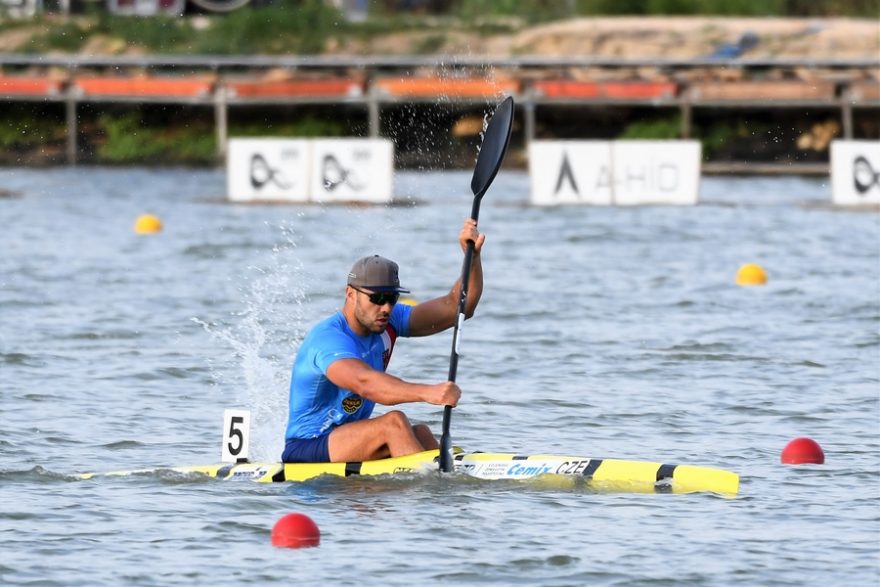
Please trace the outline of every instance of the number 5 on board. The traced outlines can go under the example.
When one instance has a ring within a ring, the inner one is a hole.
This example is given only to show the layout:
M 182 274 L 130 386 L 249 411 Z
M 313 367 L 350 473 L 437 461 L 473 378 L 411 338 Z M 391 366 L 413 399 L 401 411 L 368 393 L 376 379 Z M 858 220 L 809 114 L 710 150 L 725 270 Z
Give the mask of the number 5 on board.
M 246 462 L 248 458 L 250 421 L 250 412 L 246 410 L 226 409 L 224 413 L 223 434 L 222 443 L 221 462 Z

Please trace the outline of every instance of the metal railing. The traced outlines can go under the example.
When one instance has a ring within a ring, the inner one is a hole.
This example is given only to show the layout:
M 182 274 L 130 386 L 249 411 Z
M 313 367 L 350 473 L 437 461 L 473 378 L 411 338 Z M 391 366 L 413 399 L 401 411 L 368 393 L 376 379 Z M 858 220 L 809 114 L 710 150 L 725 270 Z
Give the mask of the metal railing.
M 225 153 L 228 108 L 244 104 L 270 106 L 309 104 L 356 104 L 366 109 L 370 136 L 379 136 L 381 106 L 394 103 L 432 103 L 438 97 L 399 97 L 382 95 L 372 82 L 382 76 L 407 76 L 415 70 L 433 70 L 445 78 L 453 78 L 459 69 L 466 76 L 473 69 L 478 77 L 486 77 L 486 72 L 501 73 L 507 69 L 510 78 L 522 77 L 522 88 L 516 95 L 518 106 L 523 115 L 525 143 L 535 137 L 536 109 L 549 107 L 646 106 L 679 109 L 681 116 L 681 137 L 691 136 L 692 113 L 695 108 L 727 108 L 794 109 L 825 108 L 839 111 L 845 138 L 853 138 L 853 108 L 880 108 L 880 99 L 852 100 L 846 78 L 860 77 L 868 79 L 880 77 L 880 57 L 869 59 L 742 59 L 738 58 L 640 59 L 523 56 L 498 58 L 467 55 L 449 55 L 440 60 L 435 56 L 215 56 L 163 55 L 141 56 L 37 55 L 0 53 L 0 71 L 26 68 L 29 76 L 40 75 L 39 70 L 64 68 L 69 82 L 82 72 L 138 69 L 150 71 L 169 71 L 182 77 L 207 71 L 219 77 L 209 93 L 194 97 L 168 96 L 82 96 L 71 82 L 55 96 L 31 97 L 0 94 L 0 100 L 11 101 L 45 100 L 66 103 L 69 163 L 76 162 L 77 105 L 86 102 L 147 103 L 154 102 L 203 105 L 214 108 L 219 158 Z M 545 70 L 548 79 L 565 78 L 564 68 L 582 67 L 617 69 L 654 67 L 673 79 L 676 71 L 699 69 L 746 69 L 745 80 L 754 72 L 754 79 L 760 79 L 767 70 L 789 70 L 817 69 L 816 79 L 821 79 L 830 70 L 843 70 L 857 74 L 831 75 L 837 90 L 834 95 L 817 99 L 708 99 L 693 95 L 688 90 L 693 81 L 675 81 L 682 88 L 677 96 L 648 99 L 587 99 L 540 96 L 530 85 L 537 79 L 533 72 L 519 77 L 524 70 Z M 305 70 L 339 76 L 340 72 L 356 70 L 364 82 L 365 93 L 355 96 L 306 96 L 241 99 L 230 96 L 224 85 L 224 77 L 273 69 Z M 486 102 L 483 98 L 446 98 L 443 103 L 469 103 Z
M 833 58 L 822 59 L 776 58 L 727 58 L 697 57 L 689 59 L 649 58 L 569 57 L 524 56 L 514 57 L 503 57 L 464 55 L 413 55 L 331 56 L 325 55 L 303 56 L 275 56 L 265 55 L 243 56 L 178 55 L 126 56 L 86 55 L 36 55 L 16 53 L 0 53 L 0 66 L 50 66 L 77 69 L 88 67 L 188 68 L 214 70 L 249 68 L 256 69 L 274 68 L 335 70 L 349 68 L 366 69 L 406 69 L 426 67 L 449 67 L 521 69 L 563 67 L 606 67 L 610 68 L 651 67 L 668 70 L 700 68 L 781 69 L 803 68 L 854 69 L 880 68 L 880 58 Z

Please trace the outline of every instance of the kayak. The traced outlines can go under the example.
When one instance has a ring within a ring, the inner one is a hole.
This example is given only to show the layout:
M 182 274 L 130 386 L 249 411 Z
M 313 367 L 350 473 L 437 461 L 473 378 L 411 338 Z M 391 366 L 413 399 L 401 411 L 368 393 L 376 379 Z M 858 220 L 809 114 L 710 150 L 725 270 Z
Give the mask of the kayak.
M 485 480 L 534 480 L 556 485 L 581 486 L 598 491 L 648 493 L 681 493 L 708 492 L 734 497 L 738 493 L 739 476 L 731 471 L 701 466 L 664 464 L 651 462 L 566 456 L 536 455 L 527 456 L 510 453 L 459 452 L 454 457 L 454 473 Z M 323 476 L 375 476 L 434 472 L 438 471 L 439 451 L 435 449 L 400 457 L 360 462 L 318 463 L 225 463 L 104 473 L 100 476 L 117 476 L 168 471 L 181 474 L 198 474 L 222 480 L 242 479 L 260 482 L 300 482 Z M 97 474 L 87 473 L 78 476 L 82 479 L 91 479 Z

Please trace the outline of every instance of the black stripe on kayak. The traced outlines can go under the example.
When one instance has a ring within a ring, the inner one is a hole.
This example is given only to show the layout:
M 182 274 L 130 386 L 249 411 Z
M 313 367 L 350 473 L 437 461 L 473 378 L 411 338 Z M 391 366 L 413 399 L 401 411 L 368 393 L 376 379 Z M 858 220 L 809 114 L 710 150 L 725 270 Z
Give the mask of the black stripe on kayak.
M 280 468 L 272 477 L 272 482 L 282 482 L 286 481 L 285 470 L 283 462 Z
M 520 460 L 528 460 L 529 458 L 528 456 L 520 455 L 514 455 L 511 459 L 515 461 Z
M 350 462 L 346 463 L 345 470 L 345 476 L 359 475 L 361 470 L 362 464 L 361 462 Z
M 677 465 L 661 464 L 656 473 L 655 493 L 672 493 L 672 486 L 671 482 Z
M 216 471 L 216 478 L 221 479 L 226 479 L 231 473 L 234 466 L 233 464 L 229 464 L 221 467 Z
M 582 476 L 586 478 L 591 479 L 596 471 L 602 463 L 602 459 L 591 459 L 589 463 L 582 473 Z
M 674 472 L 677 467 L 677 465 L 662 464 L 658 469 L 656 475 L 656 481 L 661 481 L 665 479 L 672 479 Z

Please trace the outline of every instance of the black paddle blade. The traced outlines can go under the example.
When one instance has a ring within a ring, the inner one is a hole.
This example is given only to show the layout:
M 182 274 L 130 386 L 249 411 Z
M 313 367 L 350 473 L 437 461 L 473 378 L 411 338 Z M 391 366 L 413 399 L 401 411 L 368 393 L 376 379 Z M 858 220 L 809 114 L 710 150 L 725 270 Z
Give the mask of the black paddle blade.
M 502 164 L 508 145 L 511 133 L 514 114 L 514 102 L 512 97 L 508 96 L 497 107 L 487 127 L 477 160 L 471 184 L 472 191 L 477 198 L 481 198 L 490 186 Z

